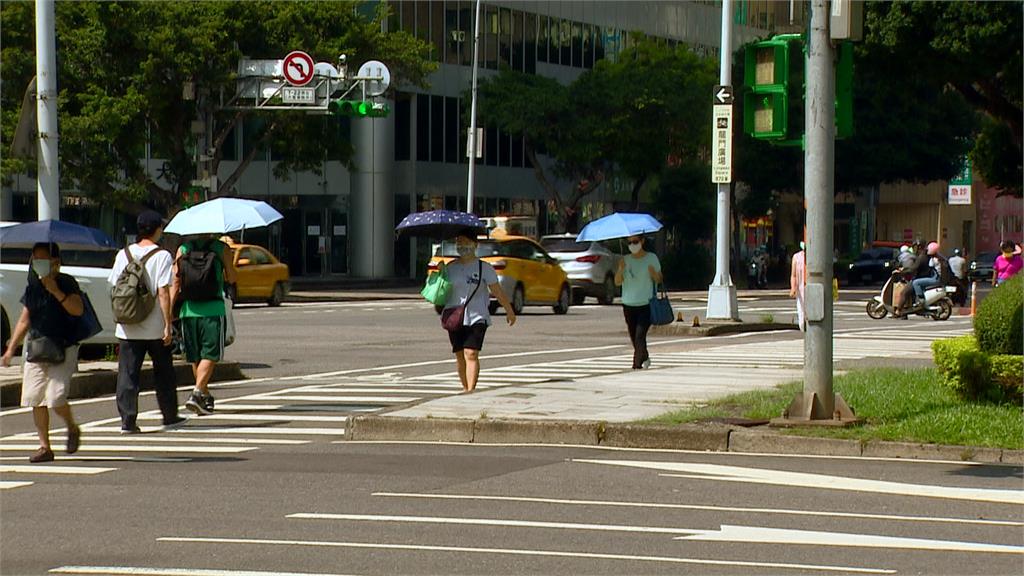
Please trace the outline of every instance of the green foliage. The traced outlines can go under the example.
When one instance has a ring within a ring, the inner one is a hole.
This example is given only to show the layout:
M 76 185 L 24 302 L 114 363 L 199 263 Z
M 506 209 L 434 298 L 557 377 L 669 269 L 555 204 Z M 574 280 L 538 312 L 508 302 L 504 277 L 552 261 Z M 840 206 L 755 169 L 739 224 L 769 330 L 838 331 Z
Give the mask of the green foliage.
M 989 354 L 1024 354 L 1024 300 L 1024 275 L 1018 274 L 989 293 L 979 306 L 973 322 L 980 349 Z
M 56 22 L 62 188 L 80 190 L 99 201 L 120 206 L 143 202 L 165 209 L 176 203 L 181 191 L 196 176 L 195 143 L 190 127 L 192 120 L 209 115 L 214 124 L 213 172 L 222 160 L 224 139 L 233 129 L 248 119 L 257 132 L 252 154 L 274 145 L 276 175 L 283 178 L 300 169 L 319 172 L 325 159 L 349 160 L 352 148 L 333 123 L 301 113 L 219 111 L 220 93 L 228 97 L 235 92 L 235 78 L 239 57 L 275 59 L 294 49 L 305 49 L 315 60 L 334 62 L 340 54 L 346 54 L 351 67 L 371 58 L 387 62 L 397 85 L 421 85 L 436 66 L 428 60 L 429 46 L 405 33 L 383 33 L 380 23 L 388 15 L 387 3 L 379 3 L 369 16 L 356 1 L 316 2 L 274 2 L 261 0 L 244 2 L 59 2 L 56 6 Z M 4 2 L 0 4 L 0 70 L 6 89 L 0 95 L 0 140 L 9 146 L 24 88 L 34 74 L 34 4 L 26 2 Z M 153 179 L 139 160 L 145 157 L 147 132 L 155 155 L 167 162 L 160 179 Z M 251 160 L 250 155 L 220 189 L 226 193 Z M 5 160 L 0 169 L 8 179 L 22 167 Z M 191 81 L 195 86 L 195 99 L 185 100 L 182 88 Z
M 1018 355 L 997 354 L 990 356 L 991 370 L 993 382 L 1002 389 L 1004 397 L 1015 401 L 1019 404 L 1024 398 L 1024 356 Z
M 693 243 L 683 245 L 675 250 L 662 255 L 661 259 L 666 285 L 676 289 L 695 289 L 706 288 L 714 272 L 712 255 L 703 244 Z
M 937 340 L 932 343 L 934 359 L 944 386 L 964 399 L 973 400 L 988 397 L 992 382 L 991 367 L 988 357 L 978 346 L 978 342 L 973 335 L 967 335 L 956 338 Z

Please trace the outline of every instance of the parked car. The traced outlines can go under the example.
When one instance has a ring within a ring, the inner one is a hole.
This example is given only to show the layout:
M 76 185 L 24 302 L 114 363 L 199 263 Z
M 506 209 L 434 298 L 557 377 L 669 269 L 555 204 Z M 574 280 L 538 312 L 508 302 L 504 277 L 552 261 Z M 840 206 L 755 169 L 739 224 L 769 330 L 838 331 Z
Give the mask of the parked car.
M 898 249 L 887 247 L 879 247 L 863 251 L 854 262 L 849 264 L 847 274 L 847 284 L 852 285 L 860 283 L 868 284 L 881 282 L 889 278 L 893 269 L 897 266 Z
M 494 267 L 501 287 L 509 297 L 515 312 L 519 314 L 525 306 L 551 306 L 556 315 L 567 313 L 571 303 L 571 290 L 568 277 L 557 261 L 552 257 L 536 242 L 526 237 L 505 236 L 498 238 L 480 238 L 476 255 Z M 454 242 L 443 242 L 428 265 L 428 274 L 436 273 L 440 262 L 448 263 L 456 259 L 457 255 Z M 500 304 L 492 296 L 490 304 L 491 313 L 496 312 Z
M 288 267 L 267 250 L 259 246 L 248 244 L 236 244 L 232 242 L 227 244 L 232 251 L 232 260 L 237 276 L 235 287 L 229 287 L 229 294 L 235 302 L 265 302 L 272 306 L 279 306 L 290 291 L 290 276 Z
M 82 343 L 88 345 L 102 345 L 117 344 L 108 280 L 116 254 L 116 250 L 88 251 L 64 250 L 62 254 L 61 272 L 73 276 L 92 304 L 102 327 L 102 332 Z M 20 316 L 22 307 L 20 301 L 27 284 L 31 249 L 5 248 L 0 253 L 0 334 L 4 350 L 12 334 L 14 326 Z
M 994 273 L 994 263 L 999 254 L 998 252 L 980 252 L 970 264 L 967 278 L 971 281 L 991 281 Z
M 612 252 L 600 242 L 577 242 L 574 234 L 547 235 L 541 238 L 541 245 L 558 261 L 569 278 L 573 293 L 573 305 L 582 304 L 587 296 L 595 297 L 600 304 L 611 305 L 619 291 L 614 282 L 614 275 L 621 256 Z

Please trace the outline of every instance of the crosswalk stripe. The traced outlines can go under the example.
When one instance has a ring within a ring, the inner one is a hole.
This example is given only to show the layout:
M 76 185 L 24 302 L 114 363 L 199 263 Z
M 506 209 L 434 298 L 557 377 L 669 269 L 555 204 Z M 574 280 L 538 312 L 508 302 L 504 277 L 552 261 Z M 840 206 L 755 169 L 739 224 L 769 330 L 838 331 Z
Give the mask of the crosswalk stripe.
M 347 396 L 309 395 L 305 394 L 299 395 L 286 395 L 282 394 L 275 397 L 277 401 L 284 400 L 314 402 L 320 402 L 328 404 L 337 404 L 341 403 L 358 404 L 383 404 L 387 405 L 397 403 L 401 403 L 419 400 L 420 397 L 371 396 Z
M 311 573 L 284 572 L 278 571 L 225 570 L 186 568 L 129 567 L 121 566 L 116 567 L 104 566 L 64 566 L 49 570 L 49 573 L 60 574 L 100 575 L 115 576 L 346 576 L 339 574 Z
M 89 434 L 84 437 L 89 443 L 98 442 L 119 442 L 149 444 L 180 443 L 183 439 L 155 436 L 145 431 L 141 434 L 131 435 L 99 435 Z M 190 437 L 187 442 L 194 443 L 206 443 L 222 445 L 227 444 L 251 444 L 274 445 L 299 445 L 310 444 L 309 440 L 269 438 L 196 438 Z M 51 436 L 52 441 L 64 441 L 67 437 L 61 436 Z M 29 438 L 21 437 L 15 439 L 23 441 Z M 0 446 L 7 439 L 0 439 Z
M 224 414 L 216 412 L 209 415 L 204 415 L 200 417 L 203 421 L 212 420 L 253 421 L 282 421 L 286 422 L 290 421 L 303 422 L 344 422 L 349 419 L 345 416 L 328 416 L 294 415 L 254 414 Z M 148 415 L 139 415 L 138 420 L 159 420 L 163 417 L 158 414 Z
M 180 445 L 164 446 L 155 446 L 135 444 L 89 445 L 80 446 L 79 451 L 92 452 L 165 452 L 188 453 L 241 453 L 256 450 L 256 447 L 234 446 L 184 446 Z M 6 444 L 0 443 L 0 451 L 34 451 L 38 449 L 38 444 Z
M 30 486 L 34 484 L 33 482 L 14 481 L 10 481 L 0 480 L 0 490 L 4 490 L 13 489 L 17 488 Z
M 23 465 L 0 465 L 0 473 L 8 474 L 12 473 L 17 474 L 29 473 L 36 474 L 77 475 L 94 475 L 117 470 L 117 468 L 94 467 L 82 466 L 41 466 L 37 465 L 33 466 Z
M 191 426 L 171 431 L 166 434 L 257 434 L 280 435 L 344 435 L 345 428 L 305 428 L 283 427 L 276 428 L 250 427 L 223 427 L 215 426 L 209 427 Z M 117 432 L 120 428 L 112 427 L 98 427 L 92 429 L 99 432 Z
M 366 388 L 344 387 L 319 388 L 314 392 L 319 393 L 329 393 L 350 394 L 355 393 L 378 394 L 435 394 L 443 391 L 445 389 L 439 386 L 435 388 L 404 387 L 398 386 L 399 387 L 381 388 Z

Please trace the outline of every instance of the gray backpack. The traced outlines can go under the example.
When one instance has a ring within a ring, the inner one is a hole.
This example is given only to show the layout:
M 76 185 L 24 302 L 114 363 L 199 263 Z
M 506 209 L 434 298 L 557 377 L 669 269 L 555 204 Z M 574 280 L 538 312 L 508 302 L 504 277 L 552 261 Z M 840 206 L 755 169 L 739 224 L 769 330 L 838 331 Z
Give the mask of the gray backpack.
M 124 325 L 129 325 L 141 323 L 146 319 L 155 307 L 156 299 L 149 289 L 145 265 L 149 258 L 162 250 L 158 248 L 153 250 L 137 261 L 132 255 L 127 246 L 124 250 L 128 260 L 128 264 L 118 277 L 111 294 L 112 309 L 115 321 Z

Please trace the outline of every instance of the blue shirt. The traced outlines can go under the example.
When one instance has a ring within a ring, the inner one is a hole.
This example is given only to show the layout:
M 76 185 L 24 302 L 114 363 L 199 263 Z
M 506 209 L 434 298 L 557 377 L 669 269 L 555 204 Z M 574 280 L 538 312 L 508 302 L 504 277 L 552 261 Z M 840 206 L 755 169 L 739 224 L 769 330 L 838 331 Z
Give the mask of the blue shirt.
M 622 295 L 622 304 L 629 306 L 647 306 L 654 293 L 654 282 L 648 269 L 652 265 L 657 272 L 661 272 L 661 266 L 658 257 L 650 251 L 640 258 L 629 255 L 624 256 L 625 267 L 623 272 Z

